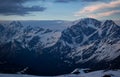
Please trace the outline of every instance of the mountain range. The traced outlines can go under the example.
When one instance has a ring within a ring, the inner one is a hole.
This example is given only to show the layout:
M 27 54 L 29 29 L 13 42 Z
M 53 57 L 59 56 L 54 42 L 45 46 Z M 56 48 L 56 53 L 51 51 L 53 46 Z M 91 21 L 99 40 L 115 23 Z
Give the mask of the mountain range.
M 72 21 L 63 21 L 59 20 L 55 21 L 19 21 L 5 22 L 0 24 L 0 72 L 5 73 L 16 73 L 22 70 L 27 67 L 28 68 L 24 73 L 39 75 L 57 75 L 69 73 L 75 69 L 76 68 L 90 68 L 94 70 L 103 69 L 120 69 L 120 26 L 116 24 L 113 20 L 100 21 L 92 18 L 85 18 L 80 20 Z

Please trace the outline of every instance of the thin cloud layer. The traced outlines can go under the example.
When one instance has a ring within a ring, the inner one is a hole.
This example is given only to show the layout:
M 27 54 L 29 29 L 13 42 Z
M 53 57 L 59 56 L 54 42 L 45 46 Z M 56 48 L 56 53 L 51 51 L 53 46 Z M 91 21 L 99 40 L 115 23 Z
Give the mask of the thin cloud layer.
M 75 2 L 79 0 L 55 0 L 55 2 L 66 3 L 71 2 Z
M 112 1 L 110 0 L 55 0 L 55 2 L 67 3 L 70 2 L 94 2 L 98 1 L 103 2 Z
M 75 16 L 85 16 L 97 18 L 104 16 L 108 16 L 113 15 L 117 13 L 117 14 L 120 13 L 120 7 L 119 9 L 120 5 L 120 0 L 116 0 L 112 1 L 108 3 L 101 3 L 96 5 L 92 5 L 84 7 L 83 9 L 75 13 Z M 103 12 L 103 10 L 104 10 L 104 11 Z
M 104 13 L 93 14 L 92 16 L 92 14 L 88 17 L 98 18 L 106 16 L 117 15 L 115 14 L 120 14 L 120 10 L 114 10 L 115 11 L 102 12 Z
M 40 6 L 30 6 L 32 7 L 23 6 L 23 4 L 29 1 L 33 1 L 31 0 L 0 0 L 0 14 L 5 15 L 23 15 L 31 13 L 29 12 L 41 11 L 41 12 L 45 10 L 47 8 Z M 37 1 L 38 0 L 36 0 L 36 1 Z

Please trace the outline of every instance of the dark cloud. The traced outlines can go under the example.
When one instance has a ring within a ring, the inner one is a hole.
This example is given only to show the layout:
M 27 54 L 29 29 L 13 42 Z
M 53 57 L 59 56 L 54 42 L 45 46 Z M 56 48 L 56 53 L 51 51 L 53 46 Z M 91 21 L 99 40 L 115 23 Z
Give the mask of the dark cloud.
M 0 0 L 0 14 L 5 15 L 23 15 L 31 13 L 29 12 L 41 11 L 41 12 L 45 10 L 47 8 L 40 6 L 30 6 L 32 7 L 23 6 L 23 3 L 30 1 L 31 1 L 33 0 Z M 38 1 L 39 0 L 35 0 L 33 1 Z M 45 0 L 40 0 L 43 1 Z

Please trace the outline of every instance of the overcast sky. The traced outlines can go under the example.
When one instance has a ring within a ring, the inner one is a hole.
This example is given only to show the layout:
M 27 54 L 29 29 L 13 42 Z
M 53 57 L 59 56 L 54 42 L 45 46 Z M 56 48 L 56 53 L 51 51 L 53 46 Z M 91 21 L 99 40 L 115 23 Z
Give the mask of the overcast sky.
M 0 20 L 76 20 L 81 18 L 85 18 L 89 17 L 94 18 L 101 20 L 111 19 L 114 20 L 120 20 L 120 0 L 0 0 Z

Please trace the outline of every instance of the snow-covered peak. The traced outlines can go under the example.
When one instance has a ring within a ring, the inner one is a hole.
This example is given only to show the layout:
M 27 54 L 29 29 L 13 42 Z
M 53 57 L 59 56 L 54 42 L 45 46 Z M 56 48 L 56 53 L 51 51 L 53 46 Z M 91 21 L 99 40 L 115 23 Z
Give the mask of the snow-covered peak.
M 101 21 L 99 21 L 93 18 L 86 18 L 82 19 L 79 20 L 75 21 L 74 20 L 74 25 L 77 25 L 78 24 L 84 27 L 85 26 L 93 25 L 91 26 L 94 27 L 92 26 L 96 27 L 100 27 Z
M 23 26 L 20 21 L 13 21 L 8 25 L 11 27 L 23 27 Z
M 99 21 L 93 18 L 84 18 L 79 21 L 90 23 L 99 22 Z
M 106 20 L 103 25 L 105 26 L 110 25 L 114 25 L 116 23 L 112 20 Z

